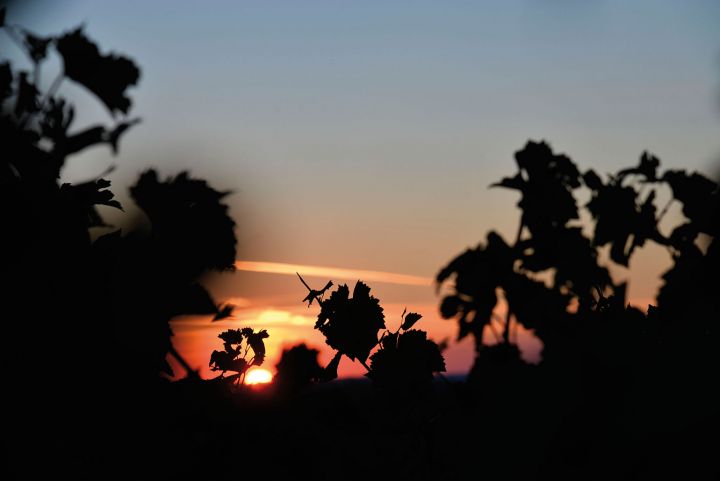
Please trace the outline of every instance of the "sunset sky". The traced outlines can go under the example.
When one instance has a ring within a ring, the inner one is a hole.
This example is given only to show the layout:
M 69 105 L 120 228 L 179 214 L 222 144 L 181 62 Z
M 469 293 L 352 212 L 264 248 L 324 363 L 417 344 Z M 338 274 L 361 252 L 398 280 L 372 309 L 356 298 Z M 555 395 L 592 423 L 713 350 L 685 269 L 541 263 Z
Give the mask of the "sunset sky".
M 102 48 L 130 55 L 143 70 L 131 113 L 144 121 L 124 138 L 117 158 L 104 148 L 95 148 L 73 159 L 63 176 L 68 181 L 91 178 L 115 164 L 110 178 L 121 201 L 129 206 L 126 189 L 142 170 L 155 166 L 165 176 L 187 169 L 219 189 L 235 191 L 228 201 L 237 224 L 239 272 L 211 277 L 207 282 L 219 300 L 237 303 L 236 320 L 210 324 L 207 320 L 181 319 L 176 322 L 176 344 L 194 365 L 206 367 L 210 351 L 221 346 L 216 334 L 227 327 L 248 325 L 269 330 L 269 365 L 274 367 L 280 348 L 302 340 L 324 350 L 323 337 L 311 329 L 318 309 L 300 304 L 306 292 L 294 273 L 296 269 L 318 289 L 330 278 L 337 284 L 364 277 L 382 302 L 389 327 L 397 327 L 403 308 L 425 315 L 420 324 L 437 341 L 455 336 L 455 324 L 438 319 L 438 298 L 430 281 L 447 260 L 483 239 L 490 228 L 511 238 L 518 224 L 517 196 L 505 189 L 489 190 L 488 185 L 516 169 L 512 155 L 529 139 L 544 140 L 585 167 L 607 173 L 635 163 L 644 149 L 660 157 L 665 167 L 688 168 L 713 176 L 720 153 L 720 1 L 590 1 L 544 0 L 468 2 L 318 1 L 182 1 L 26 0 L 23 9 L 9 10 L 7 19 L 41 35 L 58 33 L 85 22 L 87 32 Z M 658 249 L 647 249 L 633 259 L 630 271 L 615 271 L 616 278 L 631 277 L 630 300 L 642 306 L 652 301 L 669 254 Z M 95 99 L 68 81 L 60 89 L 78 105 L 77 127 L 109 118 Z M 446 351 L 450 373 L 465 372 L 473 359 L 469 340 Z M 3 57 L 20 58 L 4 37 L 1 44 Z M 49 83 L 60 62 L 53 57 L 43 78 Z M 363 372 L 344 361 L 340 371 L 347 376 Z M 527 356 L 537 356 L 538 345 L 528 342 Z

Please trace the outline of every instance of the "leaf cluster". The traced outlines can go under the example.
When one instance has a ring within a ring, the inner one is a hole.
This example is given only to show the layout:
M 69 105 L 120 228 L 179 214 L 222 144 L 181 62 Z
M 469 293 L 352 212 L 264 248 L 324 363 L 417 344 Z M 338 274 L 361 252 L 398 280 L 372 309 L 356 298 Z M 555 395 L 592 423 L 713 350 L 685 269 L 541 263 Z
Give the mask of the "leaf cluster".
M 364 365 L 368 371 L 366 375 L 379 386 L 409 392 L 428 385 L 432 381 L 434 373 L 445 371 L 444 360 L 437 344 L 427 338 L 427 332 L 411 329 L 422 318 L 420 314 L 403 312 L 400 325 L 394 333 L 386 329 L 378 339 L 379 332 L 386 328 L 383 310 L 376 298 L 370 294 L 370 287 L 358 280 L 350 298 L 348 285 L 342 284 L 326 298 L 321 297 L 331 284 L 321 291 L 313 290 L 303 282 L 313 298 L 319 302 L 320 308 L 315 328 L 325 335 L 327 344 L 338 352 L 319 376 L 319 380 L 329 380 L 337 377 L 337 368 L 343 355 Z M 369 357 L 370 365 L 365 364 Z
M 221 371 L 220 376 L 230 381 L 240 383 L 247 370 L 254 366 L 261 366 L 265 359 L 266 352 L 264 342 L 269 336 L 266 330 L 255 331 L 251 328 L 247 327 L 239 329 L 228 329 L 217 336 L 223 341 L 223 351 L 214 350 L 211 355 L 209 365 L 213 371 Z M 229 376 L 224 376 L 227 371 L 234 372 Z M 247 358 L 251 350 L 253 356 Z
M 608 311 L 606 307 L 611 299 L 625 310 L 625 285 L 615 283 L 609 273 L 614 265 L 627 267 L 633 254 L 650 240 L 668 249 L 676 262 L 681 258 L 702 256 L 697 245 L 698 236 L 702 233 L 712 236 L 717 234 L 718 185 L 701 174 L 677 170 L 659 171 L 660 159 L 646 152 L 642 154 L 637 166 L 620 170 L 604 179 L 593 170 L 582 172 L 568 156 L 554 153 L 547 143 L 529 141 L 522 150 L 515 153 L 517 173 L 492 185 L 519 192 L 521 213 L 516 240 L 511 244 L 494 232 L 488 233 L 486 241 L 452 259 L 436 276 L 437 286 L 447 285 L 451 291 L 441 300 L 440 311 L 444 318 L 458 320 L 460 340 L 469 334 L 474 336 L 478 353 L 482 350 L 486 328 L 495 329 L 493 322 L 502 325 L 502 336 L 496 334 L 496 342 L 510 343 L 511 324 L 516 322 L 533 331 L 543 340 L 546 352 L 553 342 L 588 319 L 595 319 L 590 313 Z M 668 236 L 658 227 L 672 202 L 680 202 L 686 221 L 674 227 Z M 663 185 L 673 193 L 667 204 L 660 209 L 657 204 Z M 581 191 L 589 192 L 589 201 L 579 208 L 577 200 Z M 601 248 L 609 246 L 608 265 L 601 265 Z M 504 299 L 507 311 L 503 320 L 496 312 Z M 581 209 L 585 209 L 590 225 L 580 223 Z

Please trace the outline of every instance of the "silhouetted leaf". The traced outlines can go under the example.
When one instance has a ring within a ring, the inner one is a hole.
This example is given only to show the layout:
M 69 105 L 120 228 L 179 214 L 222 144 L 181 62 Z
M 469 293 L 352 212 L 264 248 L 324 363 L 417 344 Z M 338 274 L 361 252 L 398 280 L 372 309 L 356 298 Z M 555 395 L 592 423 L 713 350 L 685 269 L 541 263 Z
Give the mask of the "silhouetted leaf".
M 189 178 L 185 172 L 161 182 L 155 170 L 149 170 L 141 175 L 137 183 L 130 189 L 131 195 L 139 207 L 146 213 L 152 224 L 154 240 L 158 250 L 157 255 L 162 255 L 174 264 L 179 259 L 183 259 L 183 271 L 189 275 L 198 275 L 207 270 L 234 270 L 236 249 L 235 224 L 228 214 L 228 207 L 221 201 L 227 194 L 214 190 L 204 181 Z
M 441 316 L 445 319 L 451 318 L 457 315 L 464 303 L 462 299 L 458 296 L 454 295 L 450 295 L 443 298 L 440 309 Z
M 261 330 L 257 333 L 253 332 L 247 335 L 247 344 L 250 346 L 254 353 L 252 365 L 259 366 L 263 364 L 265 357 L 265 351 L 266 353 L 264 342 L 263 340 L 269 337 L 269 335 L 266 330 Z
M 81 26 L 57 39 L 56 46 L 64 61 L 64 72 L 66 76 L 84 86 L 97 96 L 113 114 L 117 112 L 127 113 L 132 102 L 126 95 L 127 88 L 137 83 L 140 73 L 138 68 L 133 61 L 125 57 L 112 54 L 108 55 L 101 55 L 97 46 L 86 37 Z
M 34 63 L 36 64 L 43 60 L 46 56 L 48 47 L 54 39 L 53 37 L 49 37 L 45 38 L 39 37 L 24 29 L 22 29 L 23 40 L 28 54 Z
M 228 303 L 220 307 L 215 315 L 211 321 L 214 322 L 222 320 L 232 316 L 235 305 Z
M 595 192 L 587 207 L 596 221 L 594 237 L 593 241 L 595 245 L 611 244 L 610 256 L 614 262 L 627 266 L 630 257 L 636 247 L 642 246 L 647 239 L 652 239 L 664 244 L 664 239 L 657 229 L 657 221 L 655 217 L 654 192 L 653 190 L 642 204 L 638 204 L 638 193 L 631 186 L 622 186 L 618 183 L 612 183 L 602 187 Z
M 342 285 L 321 303 L 321 309 L 315 327 L 325 335 L 327 344 L 346 355 L 352 360 L 358 359 L 363 363 L 367 358 L 370 351 L 377 343 L 377 332 L 385 327 L 383 310 L 377 299 L 369 294 L 370 288 L 359 280 L 355 286 L 352 299 L 349 295 L 348 285 Z
M 406 330 L 411 329 L 414 324 L 423 317 L 419 314 L 410 312 L 406 315 L 402 324 L 401 327 L 402 330 Z
M 490 187 L 502 187 L 511 189 L 516 190 L 522 190 L 525 186 L 525 181 L 520 173 L 519 173 L 512 177 L 507 177 L 503 178 L 500 182 L 490 185 Z
M 567 306 L 569 302 L 569 296 L 561 294 L 558 290 L 549 288 L 542 282 L 533 280 L 521 274 L 516 274 L 504 286 L 505 294 L 510 310 L 515 316 L 516 320 L 528 329 L 535 329 L 542 336 L 543 332 L 560 325 L 560 321 L 564 319 L 567 313 Z
M 219 338 L 225 342 L 226 348 L 233 345 L 242 343 L 245 335 L 241 329 L 230 329 L 225 331 L 218 335 Z
M 601 189 L 604 185 L 601 179 L 596 172 L 592 170 L 587 170 L 583 175 L 583 181 L 587 187 L 593 190 L 597 190 Z
M 210 360 L 210 366 L 213 371 L 222 371 L 223 375 L 226 371 L 233 371 L 242 374 L 246 372 L 251 366 L 261 366 L 265 357 L 265 348 L 263 340 L 269 337 L 267 330 L 262 330 L 256 333 L 253 329 L 248 327 L 240 329 L 228 329 L 217 336 L 223 341 L 224 351 L 213 351 Z M 253 350 L 253 357 L 249 362 L 245 357 L 248 351 L 247 347 Z M 239 383 L 239 377 L 235 378 Z M 246 347 L 242 347 L 244 342 Z
M 668 183 L 672 190 L 674 198 L 683 203 L 682 213 L 695 224 L 699 232 L 704 232 L 712 235 L 717 233 L 718 226 L 715 219 L 719 196 L 717 183 L 698 173 L 687 174 L 684 170 L 669 170 L 664 173 L 662 180 Z
M 323 382 L 327 382 L 336 379 L 338 375 L 337 372 L 339 365 L 340 360 L 343 354 L 342 352 L 337 352 L 333 358 L 323 370 L 319 379 Z
M 626 176 L 632 174 L 640 175 L 644 176 L 647 181 L 654 182 L 657 180 L 657 169 L 661 163 L 658 158 L 647 152 L 643 152 L 641 156 L 639 165 L 637 167 L 633 168 L 624 169 L 618 172 L 617 177 L 621 180 Z
M 366 375 L 381 386 L 397 389 L 401 391 L 411 391 L 425 387 L 432 381 L 434 372 L 445 372 L 444 360 L 437 345 L 428 339 L 425 331 L 410 330 L 397 335 L 387 335 L 383 339 L 382 347 L 370 357 L 370 372 Z
M 274 378 L 274 383 L 281 389 L 296 390 L 301 388 L 321 379 L 323 371 L 319 364 L 317 359 L 319 354 L 318 350 L 309 348 L 304 344 L 299 344 L 283 351 L 280 361 L 276 366 L 277 373 Z
M 459 324 L 459 340 L 471 332 L 476 335 L 476 342 L 480 343 L 484 326 L 490 322 L 493 310 L 497 302 L 496 290 L 513 271 L 513 264 L 515 260 L 515 253 L 505 242 L 500 235 L 494 232 L 489 232 L 487 238 L 487 244 L 465 252 L 453 260 L 441 270 L 436 279 L 441 282 L 455 276 L 455 294 L 445 298 L 441 305 L 441 312 L 444 318 L 456 317 Z
M 535 143 L 530 140 L 523 149 L 515 153 L 516 162 L 525 180 L 522 187 L 522 197 L 518 205 L 523 211 L 523 222 L 533 233 L 547 228 L 564 226 L 569 220 L 578 218 L 577 208 L 571 191 L 580 186 L 580 174 L 573 162 L 567 156 L 554 154 L 546 142 Z
M 611 281 L 609 274 L 606 269 L 598 265 L 597 254 L 595 249 L 579 227 L 560 227 L 549 229 L 531 238 L 520 241 L 517 246 L 522 253 L 522 268 L 534 272 L 540 272 L 555 268 L 555 284 L 558 288 L 562 286 L 579 296 L 587 296 L 590 290 L 595 287 L 608 285 Z

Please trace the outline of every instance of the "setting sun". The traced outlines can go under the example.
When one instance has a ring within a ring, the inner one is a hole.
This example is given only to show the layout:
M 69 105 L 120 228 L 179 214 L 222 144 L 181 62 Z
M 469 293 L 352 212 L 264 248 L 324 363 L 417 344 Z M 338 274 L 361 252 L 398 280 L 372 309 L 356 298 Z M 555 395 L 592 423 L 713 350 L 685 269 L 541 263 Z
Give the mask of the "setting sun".
M 273 377 L 272 373 L 266 369 L 259 368 L 247 371 L 246 377 L 244 383 L 250 385 L 271 383 Z

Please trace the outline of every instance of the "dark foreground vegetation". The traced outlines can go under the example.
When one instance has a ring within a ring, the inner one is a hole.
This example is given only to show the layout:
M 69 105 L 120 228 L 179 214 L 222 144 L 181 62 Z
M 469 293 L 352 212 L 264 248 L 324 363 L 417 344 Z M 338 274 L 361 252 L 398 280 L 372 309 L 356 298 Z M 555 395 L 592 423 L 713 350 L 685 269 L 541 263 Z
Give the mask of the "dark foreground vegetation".
M 443 317 L 457 321 L 459 338 L 473 337 L 477 356 L 466 379 L 445 378 L 442 350 L 422 329 L 421 314 L 405 313 L 399 320 L 388 319 L 367 284 L 309 286 L 305 300 L 319 312 L 316 326 L 336 355 L 326 367 L 317 364 L 318 351 L 301 344 L 284 352 L 272 387 L 251 389 L 240 383 L 250 367 L 265 363 L 264 340 L 273 333 L 244 328 L 219 332 L 218 349 L 207 357 L 218 378 L 203 381 L 173 348 L 170 320 L 178 315 L 201 314 L 220 319 L 232 314 L 233 306 L 217 304 L 199 281 L 207 271 L 232 269 L 235 259 L 235 223 L 228 216 L 223 194 L 184 172 L 164 179 L 151 169 L 141 174 L 129 193 L 144 214 L 123 231 L 107 226 L 98 208 L 122 209 L 103 174 L 80 184 L 64 184 L 58 179 L 68 156 L 104 143 L 116 153 L 123 135 L 136 124 L 127 90 L 138 82 L 141 70 L 126 56 L 102 52 L 80 28 L 44 38 L 5 21 L 0 17 L 4 33 L 26 52 L 33 70 L 22 71 L 0 62 L 0 223 L 5 423 L 2 431 L 11 479 L 565 479 L 719 479 L 720 302 L 717 183 L 697 173 L 661 169 L 659 159 L 644 152 L 636 166 L 605 176 L 592 170 L 582 172 L 568 156 L 555 154 L 545 142 L 530 142 L 515 154 L 517 172 L 493 185 L 518 192 L 520 215 L 514 240 L 491 231 L 482 243 L 451 260 L 437 275 Z M 648 242 L 661 246 L 673 257 L 655 304 L 641 310 L 627 305 L 626 284 L 615 281 L 608 268 L 625 265 Z M 67 80 L 83 86 L 109 111 L 108 125 L 75 126 L 73 107 L 58 94 L 58 86 Z M 521 359 L 514 332 L 520 324 L 543 340 L 542 363 L 532 366 Z M 336 381 L 338 364 L 343 356 L 366 367 L 367 380 Z M 61 57 L 63 70 L 46 89 L 40 88 L 43 62 L 49 53 Z M 672 204 L 681 205 L 683 219 L 674 225 L 660 224 Z M 187 377 L 170 383 L 170 356 L 187 370 Z

